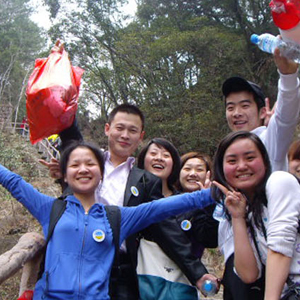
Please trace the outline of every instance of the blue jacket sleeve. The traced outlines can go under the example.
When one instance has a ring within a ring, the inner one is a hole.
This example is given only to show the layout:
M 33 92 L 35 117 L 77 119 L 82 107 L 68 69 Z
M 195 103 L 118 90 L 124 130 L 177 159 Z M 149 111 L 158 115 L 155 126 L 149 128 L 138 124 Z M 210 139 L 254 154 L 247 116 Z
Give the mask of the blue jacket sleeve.
M 151 202 L 142 204 L 135 207 L 121 207 L 121 220 L 120 243 L 130 235 L 134 233 L 143 229 L 153 223 L 161 221 L 171 216 L 191 210 L 198 208 L 203 208 L 209 205 L 214 203 L 214 201 L 210 195 L 210 189 L 204 190 L 172 196 L 158 200 L 155 200 Z
M 50 212 L 54 198 L 50 197 L 39 192 L 31 185 L 21 178 L 22 177 L 10 171 L 1 165 L 0 166 L 0 183 L 6 190 L 10 192 L 12 196 L 25 206 L 34 217 L 43 225 L 48 222 L 49 218 Z

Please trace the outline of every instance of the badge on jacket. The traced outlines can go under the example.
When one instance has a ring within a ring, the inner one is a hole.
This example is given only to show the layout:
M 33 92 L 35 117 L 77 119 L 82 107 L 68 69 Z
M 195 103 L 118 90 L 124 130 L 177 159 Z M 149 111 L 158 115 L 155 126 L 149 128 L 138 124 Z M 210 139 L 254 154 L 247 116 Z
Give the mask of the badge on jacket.
M 105 237 L 105 235 L 104 231 L 103 231 L 100 229 L 96 229 L 93 233 L 93 238 L 96 242 L 100 242 L 104 241 Z
M 136 197 L 140 196 L 139 195 L 139 192 L 137 188 L 135 186 L 131 186 L 131 193 Z
M 181 226 L 182 230 L 187 231 L 191 229 L 192 225 L 190 221 L 188 220 L 184 220 L 181 222 Z

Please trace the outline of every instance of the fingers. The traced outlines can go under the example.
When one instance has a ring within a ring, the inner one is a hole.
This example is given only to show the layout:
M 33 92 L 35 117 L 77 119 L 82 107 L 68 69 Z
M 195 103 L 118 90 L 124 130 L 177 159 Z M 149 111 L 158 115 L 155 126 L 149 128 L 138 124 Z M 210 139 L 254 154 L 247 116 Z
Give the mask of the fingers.
M 220 286 L 221 280 L 215 276 L 207 273 L 208 274 L 204 274 L 201 278 L 197 280 L 196 285 L 197 287 L 201 292 L 204 297 L 207 297 L 206 293 L 203 290 L 202 292 L 202 287 L 205 281 L 208 280 L 212 281 L 217 287 L 216 293 L 218 293 Z
M 54 164 L 59 164 L 59 161 L 57 159 L 53 158 L 51 158 L 50 162 Z
M 58 160 L 53 158 L 49 161 L 51 162 L 48 162 L 44 160 L 41 159 L 38 161 L 49 169 L 50 176 L 55 179 L 59 179 L 63 177 L 62 176 Z
M 58 39 L 53 47 L 52 46 L 51 52 L 58 52 L 62 53 L 64 49 L 64 43 L 62 42 Z
M 44 161 L 46 160 L 40 159 L 38 160 L 41 164 L 49 168 L 54 167 L 59 167 L 59 161 L 56 159 L 55 158 L 51 158 L 50 162 Z
M 265 107 L 267 112 L 271 111 L 270 110 L 270 101 L 268 97 L 266 97 L 265 100 Z
M 210 180 L 210 178 L 211 172 L 209 171 L 207 171 L 206 176 L 206 180 Z
M 233 191 L 228 191 L 226 195 L 226 199 L 225 203 L 226 205 L 226 202 L 230 201 L 233 202 L 238 202 L 242 200 L 242 194 L 238 192 L 235 191 L 231 192 Z
M 46 161 L 42 159 L 37 160 L 43 165 L 49 168 L 49 163 Z
M 200 181 L 196 181 L 196 184 L 199 186 L 199 190 L 201 190 L 205 187 L 204 186 Z
M 271 111 L 273 113 L 274 113 L 277 105 L 277 101 L 276 100 Z
M 274 52 L 274 60 L 276 65 L 278 69 L 281 74 L 293 74 L 297 72 L 298 68 L 298 64 L 293 61 L 286 58 L 281 55 L 280 50 L 281 49 L 276 48 Z
M 213 184 L 218 188 L 219 188 L 224 195 L 228 195 L 227 194 L 229 191 L 226 187 L 216 181 L 213 181 L 212 184 Z
M 208 171 L 207 170 L 206 177 L 204 184 L 204 187 L 205 189 L 210 188 L 212 183 L 210 179 L 211 173 L 212 172 Z

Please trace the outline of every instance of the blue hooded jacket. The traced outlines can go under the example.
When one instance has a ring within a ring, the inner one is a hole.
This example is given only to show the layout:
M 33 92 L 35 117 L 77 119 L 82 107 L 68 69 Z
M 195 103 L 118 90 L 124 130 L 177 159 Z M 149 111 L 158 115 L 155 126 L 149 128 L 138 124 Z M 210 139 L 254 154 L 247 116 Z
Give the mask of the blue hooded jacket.
M 109 279 L 115 252 L 112 231 L 103 204 L 95 203 L 86 214 L 79 200 L 74 196 L 70 195 L 64 200 L 67 201 L 66 209 L 57 224 L 47 248 L 44 274 L 37 284 L 34 293 L 34 300 L 44 299 L 69 300 L 81 299 L 88 300 L 110 300 L 108 293 L 109 289 Z M 193 209 L 202 208 L 215 202 L 210 197 L 210 190 L 203 190 L 192 193 L 177 195 L 143 204 L 135 207 L 120 207 L 121 213 L 120 244 L 130 235 L 148 226 L 153 223 L 158 222 L 166 218 Z M 51 207 L 55 198 L 42 194 L 17 175 L 0 165 L 0 182 L 18 201 L 22 203 L 39 222 L 43 228 L 44 235 L 47 237 Z

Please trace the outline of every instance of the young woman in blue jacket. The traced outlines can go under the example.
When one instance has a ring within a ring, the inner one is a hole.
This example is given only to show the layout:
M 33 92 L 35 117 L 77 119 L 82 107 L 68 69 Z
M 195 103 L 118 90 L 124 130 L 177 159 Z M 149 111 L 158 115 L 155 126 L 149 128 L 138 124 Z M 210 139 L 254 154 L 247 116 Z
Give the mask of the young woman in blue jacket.
M 66 209 L 56 225 L 52 236 L 47 246 L 44 272 L 41 278 L 37 283 L 34 293 L 34 300 L 42 299 L 71 300 L 77 299 L 88 300 L 109 300 L 109 276 L 112 266 L 115 252 L 112 231 L 103 205 L 95 202 L 94 192 L 102 178 L 104 165 L 102 152 L 92 145 L 82 142 L 74 142 L 68 146 L 62 154 L 60 161 L 61 170 L 65 182 L 71 187 L 73 194 L 66 197 Z M 174 196 L 133 207 L 120 207 L 121 216 L 120 239 L 120 245 L 130 235 L 154 223 L 169 217 L 192 209 L 204 207 L 213 203 L 208 189 L 192 193 Z M 11 192 L 12 196 L 22 203 L 41 224 L 45 236 L 47 236 L 51 209 L 55 198 L 42 194 L 16 174 L 0 165 L 0 182 L 4 188 Z

